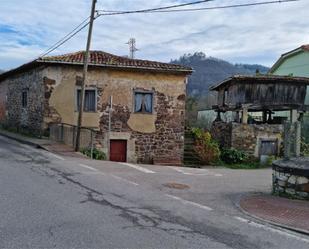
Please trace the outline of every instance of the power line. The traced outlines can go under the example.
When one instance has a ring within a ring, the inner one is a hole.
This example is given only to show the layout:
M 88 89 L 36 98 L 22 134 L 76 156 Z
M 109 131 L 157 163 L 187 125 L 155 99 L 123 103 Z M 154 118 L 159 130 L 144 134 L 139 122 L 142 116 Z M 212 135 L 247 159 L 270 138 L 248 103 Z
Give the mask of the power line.
M 203 3 L 215 1 L 216 0 L 200 0 L 202 1 L 198 1 L 186 3 L 174 5 L 172 5 L 160 7 L 148 9 L 134 10 L 132 11 L 128 10 L 124 11 L 115 10 L 117 11 L 109 10 L 99 10 L 97 11 L 107 12 L 118 13 L 125 14 L 136 13 L 143 12 L 156 11 L 168 9 L 175 8 L 177 8 L 191 5 L 195 5 Z
M 72 34 L 78 29 L 87 21 L 88 21 L 90 17 L 88 17 L 84 20 L 71 31 L 66 35 L 58 41 L 51 46 L 46 50 L 38 57 L 40 57 L 44 56 L 46 54 L 51 53 L 48 51 L 52 49 L 59 44 Z
M 48 50 L 48 51 L 38 57 L 43 57 L 52 52 L 58 48 L 66 42 L 72 38 L 78 33 L 82 30 L 89 25 L 89 22 L 88 22 L 85 24 L 80 28 L 73 33 L 65 39 L 58 44 L 52 48 Z
M 199 11 L 204 10 L 225 9 L 230 8 L 245 7 L 271 4 L 280 3 L 295 2 L 300 0 L 283 0 L 269 1 L 250 3 L 220 6 L 208 7 L 199 8 L 181 9 L 171 9 L 173 8 L 177 8 L 186 6 L 199 4 L 214 1 L 216 0 L 205 0 L 203 1 L 198 1 L 187 3 L 175 5 L 161 7 L 148 9 L 144 9 L 131 11 L 122 11 L 102 10 L 97 10 L 96 13 L 95 19 L 101 16 L 121 15 L 125 14 L 144 13 L 154 13 L 158 12 L 159 13 L 180 12 Z M 89 21 L 85 22 L 90 18 L 88 16 L 86 19 L 65 36 L 48 49 L 44 53 L 39 56 L 43 57 L 52 52 L 58 48 L 72 38 L 86 27 L 89 25 Z M 100 12 L 105 12 L 102 14 L 98 13 Z
M 85 22 L 90 18 L 88 17 L 70 32 L 65 36 L 54 44 L 48 49 L 44 52 L 38 57 L 43 57 L 52 52 L 58 48 L 73 37 L 82 30 L 89 25 L 89 20 L 86 24 Z M 202 1 L 197 1 L 188 3 L 173 5 L 155 8 L 149 9 L 147 9 L 148 11 L 153 10 L 161 10 L 180 7 L 191 5 L 194 5 L 212 1 L 216 1 L 214 0 L 200 0 Z M 94 19 L 102 15 L 100 15 L 97 10 L 96 12 L 97 14 L 95 18 Z M 144 10 L 139 10 L 142 11 L 146 11 Z
M 161 13 L 180 12 L 184 12 L 197 11 L 208 10 L 223 9 L 232 8 L 245 7 L 261 5 L 275 4 L 282 3 L 292 2 L 301 1 L 299 0 L 277 0 L 275 1 L 269 1 L 250 3 L 241 4 L 229 5 L 221 6 L 207 7 L 199 8 L 179 9 L 172 10 L 164 9 L 158 10 L 152 9 L 148 9 L 132 11 L 116 11 L 114 12 L 110 10 L 97 10 L 104 13 L 103 14 L 99 14 L 100 16 L 119 15 L 127 14 L 144 13 Z

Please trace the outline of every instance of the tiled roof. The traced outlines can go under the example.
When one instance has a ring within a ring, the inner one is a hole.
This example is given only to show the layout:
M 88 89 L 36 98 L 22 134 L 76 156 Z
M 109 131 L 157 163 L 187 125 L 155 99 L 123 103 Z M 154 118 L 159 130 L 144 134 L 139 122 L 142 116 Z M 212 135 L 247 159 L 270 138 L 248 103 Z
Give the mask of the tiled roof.
M 125 68 L 150 70 L 167 71 L 176 71 L 185 72 L 189 73 L 192 72 L 192 68 L 183 66 L 181 65 L 152 61 L 136 59 L 132 59 L 125 57 L 118 56 L 108 53 L 101 51 L 90 51 L 90 56 L 89 65 L 108 67 Z M 37 59 L 38 62 L 54 63 L 69 64 L 75 64 L 79 65 L 83 64 L 84 58 L 84 51 L 79 51 L 79 52 L 64 54 L 64 55 L 44 57 Z

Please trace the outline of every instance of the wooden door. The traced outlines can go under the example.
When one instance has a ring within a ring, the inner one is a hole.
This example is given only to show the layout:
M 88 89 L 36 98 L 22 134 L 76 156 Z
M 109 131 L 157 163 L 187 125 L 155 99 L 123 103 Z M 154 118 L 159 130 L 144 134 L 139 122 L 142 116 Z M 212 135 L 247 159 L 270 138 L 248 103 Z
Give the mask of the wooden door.
M 125 140 L 110 140 L 110 161 L 122 162 L 126 162 L 127 160 L 127 141 Z

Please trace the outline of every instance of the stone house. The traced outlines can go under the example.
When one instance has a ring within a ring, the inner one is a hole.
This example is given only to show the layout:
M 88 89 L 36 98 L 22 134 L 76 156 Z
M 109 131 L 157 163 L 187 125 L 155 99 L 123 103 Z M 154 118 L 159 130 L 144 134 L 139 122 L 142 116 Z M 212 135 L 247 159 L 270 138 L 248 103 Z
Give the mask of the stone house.
M 173 64 L 143 60 L 131 59 L 114 55 L 101 51 L 90 51 L 90 57 L 88 79 L 85 92 L 85 103 L 82 126 L 96 129 L 102 135 L 99 142 L 106 153 L 112 154 L 112 147 L 117 149 L 116 154 L 123 153 L 113 160 L 131 162 L 148 163 L 165 158 L 181 164 L 183 155 L 184 139 L 184 118 L 187 76 L 193 72 L 191 68 Z M 43 57 L 4 73 L 0 75 L 0 86 L 7 92 L 1 91 L 0 104 L 3 109 L 0 113 L 0 118 L 5 119 L 10 126 L 23 127 L 35 133 L 40 133 L 49 128 L 50 124 L 57 123 L 64 123 L 73 125 L 77 123 L 80 89 L 84 56 L 84 51 L 57 56 Z M 109 132 L 109 102 L 112 95 L 113 102 L 111 120 L 111 132 Z

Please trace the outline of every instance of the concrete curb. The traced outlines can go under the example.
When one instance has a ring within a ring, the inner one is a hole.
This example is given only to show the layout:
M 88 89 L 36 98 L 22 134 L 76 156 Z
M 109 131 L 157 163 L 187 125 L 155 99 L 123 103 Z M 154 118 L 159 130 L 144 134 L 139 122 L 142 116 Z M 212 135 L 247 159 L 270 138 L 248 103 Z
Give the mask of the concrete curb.
M 46 150 L 47 149 L 43 147 L 43 146 L 39 144 L 28 140 L 17 136 L 12 135 L 7 132 L 2 132 L 4 131 L 0 129 L 0 135 L 11 139 L 19 142 L 25 144 L 38 148 Z
M 244 214 L 257 220 L 272 225 L 285 229 L 295 232 L 305 235 L 309 236 L 309 231 L 294 227 L 293 227 L 279 223 L 268 220 L 265 219 L 257 216 L 251 213 L 250 213 L 242 208 L 240 204 L 241 199 L 243 199 L 242 197 L 237 204 L 236 204 L 240 211 L 244 213 Z

